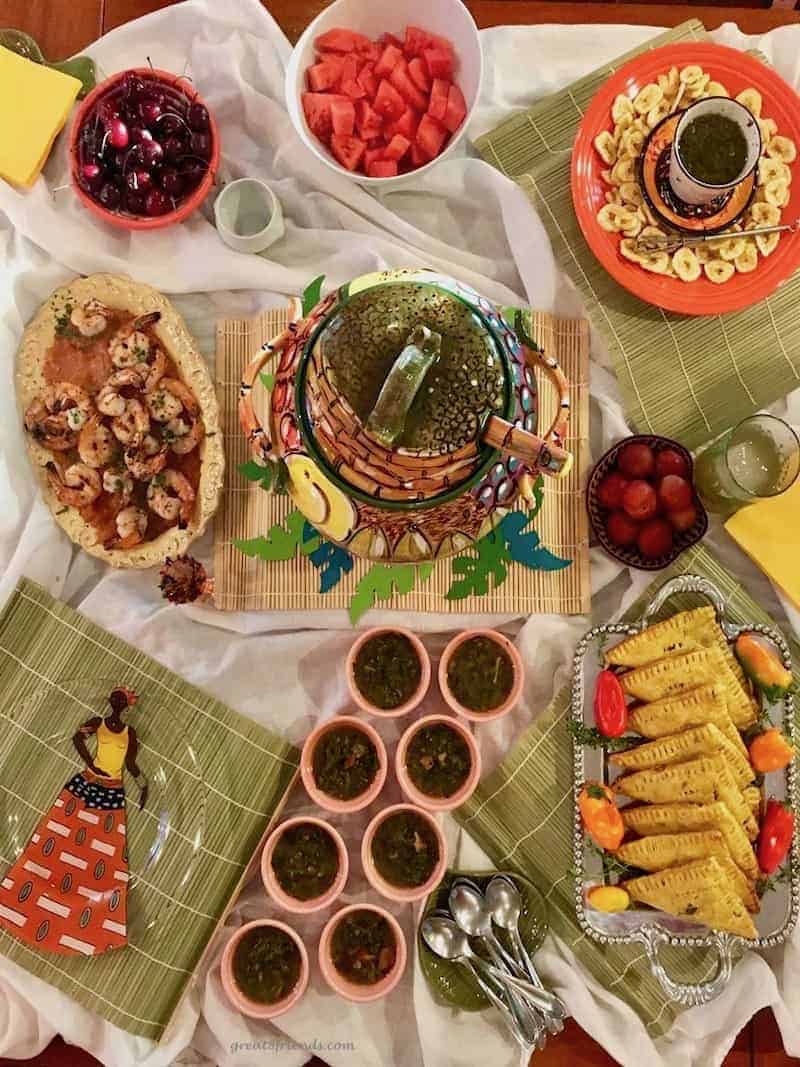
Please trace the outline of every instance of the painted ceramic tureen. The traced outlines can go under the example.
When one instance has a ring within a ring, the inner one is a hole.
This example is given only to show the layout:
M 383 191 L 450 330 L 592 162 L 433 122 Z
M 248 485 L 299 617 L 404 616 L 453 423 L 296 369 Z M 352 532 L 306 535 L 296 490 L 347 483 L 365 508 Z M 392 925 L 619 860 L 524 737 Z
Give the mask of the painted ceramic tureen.
M 493 529 L 519 496 L 532 500 L 535 475 L 565 476 L 573 459 L 561 446 L 569 412 L 569 386 L 556 362 L 524 345 L 495 307 L 469 287 L 430 270 L 408 269 L 365 275 L 331 293 L 261 350 L 245 371 L 240 394 L 240 419 L 255 458 L 261 463 L 283 465 L 288 490 L 299 509 L 324 537 L 374 561 L 414 562 L 439 558 L 461 551 Z M 537 436 L 538 416 L 537 387 L 533 367 L 539 365 L 555 380 L 560 402 L 557 421 L 544 437 Z M 253 390 L 266 363 L 278 359 L 266 429 L 253 404 Z

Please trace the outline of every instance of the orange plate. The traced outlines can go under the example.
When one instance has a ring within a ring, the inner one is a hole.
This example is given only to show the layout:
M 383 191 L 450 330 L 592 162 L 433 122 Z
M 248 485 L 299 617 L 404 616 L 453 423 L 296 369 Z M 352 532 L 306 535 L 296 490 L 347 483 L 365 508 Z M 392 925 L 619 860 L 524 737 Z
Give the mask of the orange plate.
M 599 174 L 606 168 L 592 144 L 597 135 L 604 130 L 614 131 L 610 108 L 620 92 L 633 99 L 643 87 L 674 66 L 700 65 L 713 79 L 722 83 L 733 96 L 751 85 L 763 95 L 762 115 L 776 120 L 779 135 L 789 136 L 800 149 L 800 99 L 793 89 L 768 66 L 741 51 L 710 43 L 690 43 L 667 46 L 642 54 L 618 70 L 595 95 L 579 127 L 572 154 L 571 189 L 576 215 L 581 229 L 595 256 L 616 281 L 642 300 L 668 310 L 691 315 L 719 314 L 749 307 L 768 296 L 800 267 L 800 233 L 783 234 L 776 250 L 766 259 L 759 254 L 759 267 L 748 274 L 738 274 L 720 286 L 703 277 L 691 283 L 652 273 L 625 259 L 619 252 L 619 235 L 603 231 L 596 219 L 597 212 L 605 203 L 604 195 L 608 188 Z M 790 202 L 782 211 L 782 221 L 790 223 L 800 217 L 800 178 L 794 163 Z

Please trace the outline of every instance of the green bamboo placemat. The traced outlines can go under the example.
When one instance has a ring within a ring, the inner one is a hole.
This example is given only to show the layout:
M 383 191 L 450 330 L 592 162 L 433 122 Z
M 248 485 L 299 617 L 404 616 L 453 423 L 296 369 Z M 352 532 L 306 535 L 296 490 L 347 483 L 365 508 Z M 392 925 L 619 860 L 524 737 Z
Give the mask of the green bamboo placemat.
M 796 275 L 765 300 L 748 310 L 723 316 L 689 317 L 667 312 L 642 302 L 614 281 L 595 258 L 577 225 L 570 189 L 571 148 L 581 119 L 592 97 L 613 72 L 636 55 L 671 43 L 706 39 L 705 29 L 698 20 L 690 20 L 512 117 L 475 143 L 485 160 L 519 183 L 536 209 L 548 233 L 558 264 L 579 289 L 593 324 L 607 344 L 617 374 L 629 418 L 639 431 L 664 434 L 694 448 L 800 385 L 800 318 L 795 311 L 800 297 L 800 275 Z
M 136 787 L 126 778 L 130 890 L 128 900 L 128 946 L 93 957 L 61 956 L 31 949 L 0 928 L 0 951 L 21 966 L 123 1029 L 158 1041 L 203 953 L 244 878 L 250 861 L 295 777 L 299 756 L 291 745 L 192 686 L 163 666 L 55 599 L 35 583 L 23 578 L 0 616 L 0 865 L 6 871 L 66 782 L 83 767 L 70 741 L 74 732 L 90 715 L 103 714 L 105 697 L 115 685 L 135 689 L 140 699 L 127 715 L 140 740 L 139 765 L 150 781 L 150 797 L 144 812 L 139 811 Z M 167 820 L 170 824 L 157 863 L 147 856 Z
M 475 838 L 499 869 L 515 868 L 538 884 L 547 899 L 551 929 L 560 936 L 603 989 L 623 999 L 639 1015 L 653 1038 L 663 1035 L 673 1023 L 680 1009 L 666 1001 L 660 986 L 652 976 L 642 946 L 599 945 L 582 932 L 575 915 L 572 843 L 573 821 L 573 775 L 572 742 L 568 728 L 570 691 L 567 685 L 527 731 L 504 762 L 482 782 L 470 800 L 455 815 L 464 829 Z M 728 616 L 739 622 L 775 623 L 711 554 L 697 546 L 685 552 L 671 567 L 662 572 L 621 620 L 627 622 L 641 617 L 642 609 L 661 585 L 676 574 L 692 573 L 707 577 L 726 595 Z M 661 956 L 668 973 L 679 981 L 709 980 L 718 963 L 716 955 L 702 950 L 662 948 Z M 671 599 L 670 609 L 692 607 L 702 601 L 689 594 Z M 800 680 L 800 646 L 792 642 L 796 679 Z

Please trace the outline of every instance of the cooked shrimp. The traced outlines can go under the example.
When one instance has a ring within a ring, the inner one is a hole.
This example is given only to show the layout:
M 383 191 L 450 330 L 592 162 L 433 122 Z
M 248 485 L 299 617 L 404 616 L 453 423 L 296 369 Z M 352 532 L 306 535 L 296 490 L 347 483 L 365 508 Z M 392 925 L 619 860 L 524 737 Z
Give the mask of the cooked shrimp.
M 126 448 L 124 455 L 125 465 L 133 477 L 142 481 L 148 481 L 163 470 L 167 462 L 167 446 L 151 434 L 146 434 L 139 446 Z
M 146 408 L 140 400 L 133 398 L 125 401 L 125 407 L 121 415 L 113 418 L 111 425 L 114 436 L 122 443 L 128 445 L 135 445 L 147 434 L 150 428 L 150 420 Z
M 205 434 L 203 420 L 198 416 L 187 424 L 185 420 L 180 418 L 168 422 L 165 429 L 165 439 L 169 441 L 172 451 L 177 454 L 186 454 L 192 451 L 202 440 Z
M 168 469 L 151 480 L 147 492 L 148 506 L 158 515 L 168 521 L 174 521 L 180 517 L 180 526 L 185 526 L 191 518 L 195 499 L 195 492 L 187 478 L 181 473 L 172 469 Z
M 89 396 L 83 389 L 68 382 L 60 382 L 55 385 L 47 388 L 42 396 L 34 400 L 26 411 L 24 420 L 26 428 L 40 443 L 54 451 L 64 451 L 74 447 L 77 435 L 91 413 L 92 405 Z
M 109 318 L 111 314 L 110 309 L 93 297 L 72 311 L 70 317 L 70 322 L 83 337 L 96 337 L 107 328 Z
M 146 400 L 149 413 L 154 420 L 164 424 L 180 417 L 184 409 L 184 405 L 182 401 L 169 386 L 173 379 L 161 378 L 157 388 L 148 395 Z
M 167 364 L 166 354 L 162 348 L 156 345 L 152 347 L 147 359 L 141 365 L 144 376 L 144 392 L 148 394 L 154 390 L 166 372 Z
M 85 423 L 78 436 L 78 450 L 81 460 L 90 467 L 101 468 L 109 464 L 113 459 L 117 450 L 117 443 L 111 429 L 102 422 L 100 414 L 95 414 Z
M 133 492 L 134 486 L 134 481 L 130 474 L 124 470 L 108 469 L 103 472 L 102 481 L 103 490 L 108 494 L 121 496 L 123 503 L 127 504 Z
M 148 520 L 145 511 L 135 506 L 129 506 L 122 509 L 116 517 L 117 538 L 110 542 L 106 543 L 106 548 L 114 548 L 123 550 L 132 548 L 141 543 L 145 534 Z
M 139 396 L 143 387 L 143 376 L 140 371 L 135 368 L 125 368 L 115 372 L 110 376 L 97 394 L 95 401 L 98 410 L 101 414 L 116 417 L 122 416 L 126 407 L 127 400 Z
M 138 317 L 119 329 L 109 341 L 109 351 L 114 365 L 120 368 L 130 367 L 137 363 L 146 361 L 151 348 L 154 344 L 143 330 L 148 326 L 158 322 L 161 316 L 160 312 L 153 312 Z
M 79 508 L 90 504 L 101 494 L 101 478 L 98 471 L 84 463 L 74 463 L 61 472 L 53 462 L 47 464 L 47 476 L 51 488 L 60 502 L 68 506 Z

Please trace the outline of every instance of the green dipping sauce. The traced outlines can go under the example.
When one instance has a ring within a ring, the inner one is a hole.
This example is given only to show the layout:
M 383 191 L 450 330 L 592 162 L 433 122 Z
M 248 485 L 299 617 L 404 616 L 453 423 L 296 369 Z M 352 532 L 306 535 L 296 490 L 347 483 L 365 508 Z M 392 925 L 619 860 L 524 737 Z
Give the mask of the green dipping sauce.
M 314 899 L 325 893 L 334 884 L 339 866 L 338 848 L 331 835 L 322 828 L 312 823 L 302 823 L 288 828 L 279 838 L 272 854 L 271 863 L 277 882 L 286 894 L 298 900 L 305 901 Z
M 440 856 L 438 840 L 432 828 L 423 817 L 409 811 L 401 811 L 389 816 L 381 822 L 372 840 L 371 850 L 377 872 L 389 883 L 402 888 L 415 888 L 427 882 L 436 867 Z
M 375 635 L 363 644 L 356 655 L 353 667 L 353 676 L 358 689 L 369 703 L 382 710 L 392 710 L 406 703 L 414 694 L 419 686 L 422 670 L 418 655 L 411 641 L 404 634 L 389 631 Z
M 739 125 L 733 120 L 721 114 L 707 112 L 690 121 L 682 132 L 678 149 L 681 162 L 692 177 L 701 182 L 712 185 L 725 185 L 735 180 L 741 173 L 746 163 L 748 151 L 746 139 Z
M 434 798 L 447 798 L 456 793 L 464 783 L 469 775 L 472 763 L 469 747 L 461 735 L 454 729 L 444 723 L 435 723 L 422 728 L 413 735 L 406 752 L 406 768 L 413 784 L 423 793 Z
M 289 995 L 299 980 L 301 969 L 301 958 L 297 946 L 291 937 L 282 930 L 265 926 L 250 930 L 241 940 L 234 951 L 232 964 L 234 979 L 241 992 L 252 1001 L 265 1004 L 274 1004 Z
M 494 639 L 482 635 L 467 639 L 460 644 L 450 658 L 447 670 L 447 682 L 450 690 L 459 704 L 473 712 L 491 712 L 503 704 L 511 692 L 515 679 L 514 664 L 505 649 Z
M 348 981 L 362 985 L 372 985 L 386 977 L 394 966 L 397 952 L 394 934 L 387 920 L 376 912 L 366 909 L 348 913 L 336 926 L 331 941 L 331 958 L 338 972 Z
M 377 774 L 379 763 L 377 751 L 374 744 L 364 732 L 352 726 L 345 726 L 327 731 L 317 743 L 313 751 L 312 768 L 315 781 L 320 790 L 333 798 L 341 800 L 351 800 L 363 793 L 371 784 Z

